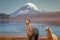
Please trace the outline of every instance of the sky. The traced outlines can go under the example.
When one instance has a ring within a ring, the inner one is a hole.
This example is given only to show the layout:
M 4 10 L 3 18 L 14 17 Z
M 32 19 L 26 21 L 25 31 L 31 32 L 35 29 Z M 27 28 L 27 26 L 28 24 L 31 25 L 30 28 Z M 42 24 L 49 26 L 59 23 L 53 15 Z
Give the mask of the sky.
M 60 0 L 0 0 L 0 13 L 5 13 L 10 14 L 14 12 L 26 4 L 26 3 L 30 2 L 36 5 L 38 8 L 43 10 L 47 12 L 53 12 L 60 11 Z

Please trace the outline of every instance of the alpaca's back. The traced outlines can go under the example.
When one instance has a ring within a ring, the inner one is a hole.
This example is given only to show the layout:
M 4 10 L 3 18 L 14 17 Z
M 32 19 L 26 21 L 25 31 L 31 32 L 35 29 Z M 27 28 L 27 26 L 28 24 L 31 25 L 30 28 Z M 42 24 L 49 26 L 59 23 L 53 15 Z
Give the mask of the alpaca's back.
M 47 37 L 47 40 L 58 40 L 58 37 L 54 34 L 50 34 L 53 36 L 51 37 Z
M 52 36 L 53 40 L 58 40 L 58 37 L 54 34 L 52 34 Z
M 32 31 L 33 35 L 39 34 L 39 32 L 38 28 L 34 27 L 33 26 Z

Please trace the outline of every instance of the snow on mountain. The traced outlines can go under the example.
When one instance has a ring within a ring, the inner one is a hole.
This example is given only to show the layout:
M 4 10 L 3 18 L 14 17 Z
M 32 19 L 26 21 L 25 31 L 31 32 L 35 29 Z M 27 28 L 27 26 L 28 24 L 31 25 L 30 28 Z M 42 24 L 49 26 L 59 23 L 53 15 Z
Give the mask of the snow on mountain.
M 22 7 L 11 14 L 13 16 L 17 16 L 21 14 L 30 14 L 41 13 L 42 12 L 41 8 L 40 11 L 35 5 L 31 3 L 28 3 L 26 4 Z

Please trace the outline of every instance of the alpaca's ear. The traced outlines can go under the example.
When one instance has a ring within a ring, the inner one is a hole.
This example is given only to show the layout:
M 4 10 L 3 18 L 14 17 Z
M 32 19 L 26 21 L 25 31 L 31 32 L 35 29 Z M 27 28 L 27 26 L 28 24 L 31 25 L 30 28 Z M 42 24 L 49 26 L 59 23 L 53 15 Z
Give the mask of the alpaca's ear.
M 49 27 L 46 28 L 49 29 L 51 31 L 53 30 Z
M 51 33 L 52 31 L 52 29 L 50 28 Z
M 28 19 L 24 21 L 29 21 L 30 23 L 30 20 Z
M 31 21 L 29 20 L 28 20 L 29 22 Z
M 47 27 L 45 31 L 46 31 L 51 28 Z
M 48 25 L 47 29 L 50 29 Z
M 47 31 L 47 30 L 48 29 L 44 30 Z

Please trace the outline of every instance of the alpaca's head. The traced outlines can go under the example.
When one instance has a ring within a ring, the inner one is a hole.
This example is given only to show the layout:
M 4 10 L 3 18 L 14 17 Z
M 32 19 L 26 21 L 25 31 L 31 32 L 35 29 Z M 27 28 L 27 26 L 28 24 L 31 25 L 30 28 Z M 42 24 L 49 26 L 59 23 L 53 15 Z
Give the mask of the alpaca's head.
M 52 31 L 48 26 L 45 31 L 48 33 L 51 33 Z
M 26 20 L 25 24 L 26 22 L 26 25 L 30 24 L 30 20 Z

